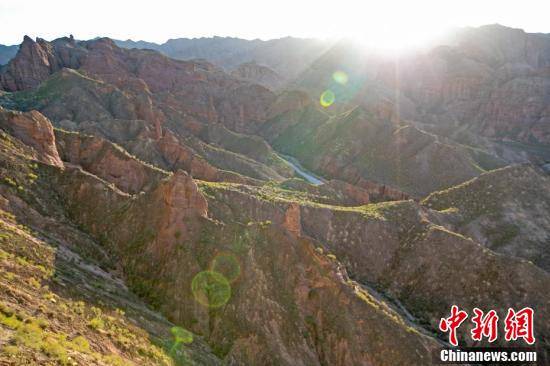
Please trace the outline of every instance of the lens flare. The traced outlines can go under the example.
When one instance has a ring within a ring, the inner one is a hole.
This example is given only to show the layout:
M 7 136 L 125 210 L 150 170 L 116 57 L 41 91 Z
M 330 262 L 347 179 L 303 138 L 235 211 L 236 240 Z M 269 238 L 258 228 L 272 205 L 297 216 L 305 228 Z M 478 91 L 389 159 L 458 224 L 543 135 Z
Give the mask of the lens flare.
M 188 344 L 193 342 L 193 334 L 187 330 L 183 328 L 178 326 L 175 326 L 171 328 L 171 332 L 174 338 L 174 343 L 179 343 Z
M 237 257 L 231 253 L 223 252 L 218 254 L 217 254 L 210 264 L 210 270 L 221 274 L 226 277 L 226 278 L 231 284 L 238 279 L 241 273 L 241 266 Z
M 211 271 L 201 271 L 192 279 L 191 288 L 195 300 L 206 307 L 213 308 L 221 307 L 227 303 L 231 295 L 231 287 L 228 280 L 220 273 Z
M 348 80 L 348 76 L 345 72 L 338 70 L 339 71 L 335 71 L 332 76 L 334 81 L 342 85 L 343 85 L 347 84 Z
M 333 104 L 335 100 L 335 94 L 330 90 L 326 90 L 321 94 L 320 99 L 320 105 L 326 108 Z

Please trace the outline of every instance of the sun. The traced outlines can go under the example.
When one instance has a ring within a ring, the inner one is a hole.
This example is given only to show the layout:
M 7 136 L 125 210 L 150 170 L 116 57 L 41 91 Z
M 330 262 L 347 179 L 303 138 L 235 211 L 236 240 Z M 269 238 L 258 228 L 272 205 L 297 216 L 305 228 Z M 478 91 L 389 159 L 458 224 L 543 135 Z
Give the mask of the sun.
M 426 11 L 420 12 L 414 7 L 415 2 L 401 3 L 397 7 L 396 3 L 388 0 L 387 4 L 378 2 L 374 4 L 369 2 L 358 2 L 344 13 L 333 16 L 331 31 L 342 38 L 350 39 L 366 48 L 384 51 L 397 52 L 410 50 L 428 46 L 439 40 L 457 26 L 445 17 L 437 17 L 433 11 Z M 412 12 L 416 15 L 411 16 Z
M 380 51 L 390 53 L 401 53 L 430 47 L 437 41 L 441 40 L 445 35 L 449 33 L 449 29 L 433 29 L 418 25 L 413 27 L 401 26 L 386 26 L 375 28 L 370 27 L 364 30 L 356 30 L 345 37 L 350 39 L 355 43 L 368 50 Z

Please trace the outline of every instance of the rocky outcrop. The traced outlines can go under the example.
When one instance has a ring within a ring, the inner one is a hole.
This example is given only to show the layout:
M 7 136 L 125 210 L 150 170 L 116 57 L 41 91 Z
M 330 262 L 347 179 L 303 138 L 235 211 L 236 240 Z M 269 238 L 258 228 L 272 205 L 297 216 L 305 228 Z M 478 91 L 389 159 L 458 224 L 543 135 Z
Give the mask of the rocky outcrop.
M 167 163 L 170 170 L 184 169 L 196 178 L 211 181 L 218 180 L 219 173 L 217 169 L 201 158 L 195 153 L 185 146 L 180 144 L 175 137 L 167 135 L 157 141 L 156 145 L 159 151 Z
M 358 206 L 367 204 L 371 202 L 371 194 L 374 192 L 370 192 L 366 189 L 348 183 L 343 181 L 336 180 L 332 180 L 325 184 L 331 188 L 342 194 L 346 199 L 346 204 L 351 205 Z
M 63 67 L 78 67 L 78 60 L 80 53 L 71 51 L 70 55 L 66 50 L 74 47 L 76 43 L 73 38 L 60 38 L 51 43 L 41 39 L 34 41 L 29 37 L 25 36 L 17 54 L 0 73 L 0 88 L 9 91 L 28 90 L 36 87 L 53 73 L 59 70 Z M 58 49 L 64 49 L 58 53 Z
M 350 195 L 360 200 L 364 193 L 367 193 L 373 202 L 391 201 L 406 200 L 411 196 L 399 190 L 386 185 L 380 184 L 360 178 L 356 181 L 356 186 L 349 187 L 347 184 L 345 187 L 345 191 Z
M 186 215 L 190 214 L 205 217 L 207 213 L 207 202 L 203 196 L 199 191 L 197 186 L 193 179 L 186 173 L 184 171 L 178 170 L 165 182 L 155 189 L 156 194 L 162 195 L 165 204 L 169 207 L 175 210 L 181 211 L 182 214 Z M 177 217 L 170 222 L 167 222 L 167 226 L 171 226 L 177 222 Z
M 0 128 L 5 129 L 24 143 L 34 148 L 37 153 L 37 159 L 46 163 L 60 167 L 63 166 L 56 147 L 56 141 L 53 128 L 49 120 L 38 112 L 34 111 L 28 113 L 24 113 L 6 110 L 0 107 Z
M 511 303 L 518 307 L 534 306 L 545 314 L 549 309 L 539 289 L 547 285 L 548 274 L 530 263 L 514 258 L 494 255 L 472 240 L 450 231 L 438 225 L 438 218 L 432 216 L 410 200 L 391 204 L 380 204 L 364 211 L 367 218 L 362 225 L 357 225 L 358 216 L 353 218 L 356 214 L 311 208 L 302 210 L 302 226 L 304 232 L 325 243 L 346 266 L 352 277 L 362 283 L 376 283 L 378 288 L 399 301 L 416 317 L 428 323 L 432 329 L 437 329 L 439 318 L 438 314 L 458 302 L 463 307 L 470 309 L 475 306 L 484 306 L 498 309 L 499 314 L 504 314 Z M 531 278 L 528 282 L 531 287 L 520 294 L 514 292 L 513 287 L 527 285 L 523 282 L 526 277 Z M 463 334 L 464 343 L 470 342 L 466 329 Z M 469 268 L 467 275 L 459 271 L 463 267 Z M 509 277 L 511 267 L 517 276 Z M 453 279 L 453 273 L 457 273 L 459 280 Z M 541 333 L 548 332 L 544 324 Z M 438 301 L 427 301 L 429 297 Z M 449 277 L 448 281 L 440 280 Z
M 8 65 L 7 72 L 3 72 L 0 78 L 0 84 L 3 90 L 12 91 L 30 89 L 37 86 L 49 76 L 53 72 L 56 65 L 51 65 L 49 50 L 43 48 L 40 44 L 25 36 L 18 53 L 19 56 L 12 60 Z
M 155 52 L 119 49 L 109 38 L 77 43 L 72 39 L 61 39 L 50 42 L 26 40 L 25 48 L 36 46 L 48 54 L 42 58 L 48 62 L 37 75 L 35 82 L 11 89 L 15 90 L 32 89 L 25 92 L 1 95 L 5 104 L 25 110 L 36 109 L 51 119 L 57 126 L 100 136 L 122 145 L 133 154 L 164 169 L 184 169 L 195 177 L 211 181 L 226 180 L 243 183 L 253 183 L 254 179 L 279 180 L 292 174 L 265 142 L 255 143 L 260 150 L 242 149 L 243 145 L 235 142 L 243 136 L 227 129 L 248 133 L 257 131 L 266 119 L 274 94 L 262 86 L 235 79 L 217 68 L 203 61 L 177 61 Z M 23 50 L 1 74 L 9 78 L 13 70 L 27 70 L 38 56 L 34 53 Z M 222 138 L 209 140 L 208 127 L 212 124 L 220 125 L 217 129 L 227 131 Z M 217 148 L 216 143 L 224 145 L 227 141 L 235 152 Z

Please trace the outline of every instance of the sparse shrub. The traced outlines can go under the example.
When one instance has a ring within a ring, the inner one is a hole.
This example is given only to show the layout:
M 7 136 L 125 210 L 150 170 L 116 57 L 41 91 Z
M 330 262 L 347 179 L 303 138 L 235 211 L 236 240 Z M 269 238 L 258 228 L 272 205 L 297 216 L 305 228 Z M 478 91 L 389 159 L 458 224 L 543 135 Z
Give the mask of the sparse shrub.
M 78 302 L 74 302 L 70 303 L 70 306 L 74 313 L 81 315 L 84 313 L 84 309 L 85 305 L 83 301 L 76 301 Z
M 43 294 L 43 298 L 50 301 L 55 303 L 56 302 L 55 295 L 55 294 L 51 292 L 48 292 Z
M 45 329 L 49 326 L 49 322 L 45 319 L 41 318 L 37 318 L 35 322 L 41 329 Z
M 1 324 L 11 329 L 16 329 L 21 325 L 21 321 L 15 316 L 14 315 L 8 316 L 5 315 L 0 313 L 0 324 Z
M 46 337 L 43 341 L 40 347 L 41 351 L 51 358 L 52 358 L 59 362 L 60 364 L 65 365 L 69 362 L 68 356 L 66 350 L 55 338 L 51 337 Z
M 310 315 L 306 315 L 304 319 L 306 323 L 307 324 L 311 326 L 315 326 L 316 325 L 316 321 L 314 317 L 315 316 Z
M 260 222 L 260 227 L 264 229 L 270 226 L 273 223 L 269 220 L 264 221 Z
M 17 187 L 17 184 L 15 180 L 10 177 L 4 177 L 4 182 L 9 185 L 13 187 Z
M 104 357 L 104 361 L 109 364 L 115 366 L 126 366 L 131 365 L 131 364 L 121 357 L 117 355 L 113 354 L 109 355 Z
M 0 313 L 1 313 L 7 316 L 11 316 L 14 315 L 14 310 L 9 307 L 8 306 L 4 304 L 0 304 Z
M 77 336 L 70 342 L 69 343 L 70 347 L 75 350 L 81 352 L 88 352 L 90 349 L 90 345 L 86 338 L 82 336 Z
M 17 328 L 17 331 L 14 338 L 17 344 L 23 345 L 27 347 L 35 349 L 39 349 L 42 343 L 42 339 L 43 331 L 36 323 L 29 323 L 23 324 Z
M 96 330 L 103 330 L 105 326 L 105 322 L 101 318 L 97 317 L 93 317 L 88 323 L 88 326 L 93 329 Z
M 39 289 L 40 289 L 41 285 L 41 284 L 36 278 L 32 277 L 31 277 L 27 279 L 27 283 L 34 288 Z
M 0 250 L 0 260 L 4 260 L 10 258 L 10 254 L 1 249 Z
M 6 345 L 2 347 L 2 351 L 1 352 L 9 357 L 14 357 L 18 355 L 19 351 L 18 347 L 11 345 Z
M 16 257 L 16 261 L 18 265 L 25 267 L 33 266 L 32 265 L 32 264 L 24 258 L 22 257 Z

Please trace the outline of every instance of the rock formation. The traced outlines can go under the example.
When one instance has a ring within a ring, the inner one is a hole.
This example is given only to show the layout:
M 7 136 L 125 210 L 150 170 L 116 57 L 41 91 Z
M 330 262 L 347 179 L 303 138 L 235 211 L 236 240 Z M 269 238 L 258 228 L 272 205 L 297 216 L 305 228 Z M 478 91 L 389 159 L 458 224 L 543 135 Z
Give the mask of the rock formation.
M 55 137 L 52 125 L 45 117 L 38 112 L 34 111 L 29 113 L 25 113 L 10 111 L 4 109 L 0 107 L 0 128 L 4 129 L 8 131 L 24 143 L 34 148 L 37 153 L 37 159 L 49 164 L 61 167 L 63 166 L 57 150 Z

